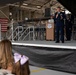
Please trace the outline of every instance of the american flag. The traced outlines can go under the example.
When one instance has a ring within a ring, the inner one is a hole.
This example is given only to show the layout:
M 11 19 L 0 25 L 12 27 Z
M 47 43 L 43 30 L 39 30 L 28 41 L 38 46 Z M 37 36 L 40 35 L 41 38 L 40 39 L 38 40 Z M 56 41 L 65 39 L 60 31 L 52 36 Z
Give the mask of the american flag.
M 1 32 L 7 32 L 7 29 L 8 19 L 4 18 L 0 18 L 1 30 Z

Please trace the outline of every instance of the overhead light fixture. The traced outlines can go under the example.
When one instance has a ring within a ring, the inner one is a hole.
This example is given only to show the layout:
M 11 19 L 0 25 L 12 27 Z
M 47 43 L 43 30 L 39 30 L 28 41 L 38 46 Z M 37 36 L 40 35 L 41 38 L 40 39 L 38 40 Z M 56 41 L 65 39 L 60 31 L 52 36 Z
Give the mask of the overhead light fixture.
M 28 20 L 27 16 L 25 19 L 26 20 Z
M 37 6 L 37 8 L 41 8 L 41 6 Z
M 10 15 L 12 15 L 11 11 L 9 14 Z
M 23 3 L 23 5 L 27 6 L 29 4 Z
M 65 10 L 65 14 L 71 14 L 71 12 L 67 10 Z

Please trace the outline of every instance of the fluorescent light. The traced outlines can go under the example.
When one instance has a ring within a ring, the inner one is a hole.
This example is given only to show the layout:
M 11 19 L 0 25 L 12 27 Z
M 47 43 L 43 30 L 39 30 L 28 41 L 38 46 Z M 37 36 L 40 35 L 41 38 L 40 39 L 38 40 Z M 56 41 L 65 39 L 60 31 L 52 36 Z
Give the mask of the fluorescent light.
M 23 5 L 27 6 L 29 4 L 23 3 Z
M 37 6 L 37 8 L 41 8 L 41 6 Z
M 10 15 L 12 15 L 11 11 L 9 14 Z
M 25 18 L 25 20 L 28 20 L 28 18 Z
M 66 9 L 65 14 L 71 14 L 71 12 L 67 10 Z

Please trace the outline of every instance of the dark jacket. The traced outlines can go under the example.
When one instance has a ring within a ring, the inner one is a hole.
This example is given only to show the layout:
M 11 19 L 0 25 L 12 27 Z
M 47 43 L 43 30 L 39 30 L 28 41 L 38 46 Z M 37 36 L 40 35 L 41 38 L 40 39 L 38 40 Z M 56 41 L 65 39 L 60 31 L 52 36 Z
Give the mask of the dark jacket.
M 54 17 L 54 21 L 56 26 L 60 26 L 64 25 L 65 14 L 63 12 L 59 12 L 61 13 L 56 12 Z M 56 19 L 56 15 L 58 14 L 58 17 Z M 62 18 L 61 19 L 61 17 L 62 17 Z
M 65 29 L 72 29 L 72 24 L 71 19 L 67 20 L 66 18 L 66 22 L 64 23 L 66 23 L 65 27 L 67 28 Z

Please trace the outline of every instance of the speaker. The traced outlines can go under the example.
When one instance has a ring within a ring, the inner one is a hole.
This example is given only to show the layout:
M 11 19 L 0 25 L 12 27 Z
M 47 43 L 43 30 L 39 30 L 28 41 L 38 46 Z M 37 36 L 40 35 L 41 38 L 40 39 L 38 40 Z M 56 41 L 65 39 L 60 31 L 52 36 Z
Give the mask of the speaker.
M 50 17 L 51 15 L 51 9 L 49 8 L 45 8 L 45 17 Z

